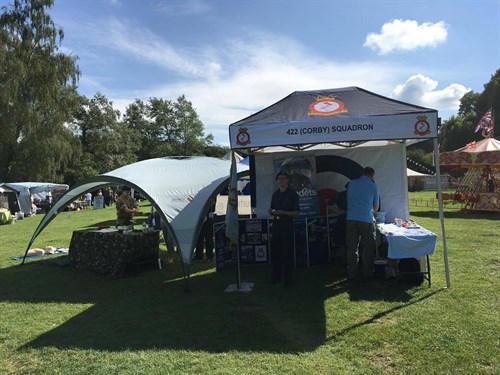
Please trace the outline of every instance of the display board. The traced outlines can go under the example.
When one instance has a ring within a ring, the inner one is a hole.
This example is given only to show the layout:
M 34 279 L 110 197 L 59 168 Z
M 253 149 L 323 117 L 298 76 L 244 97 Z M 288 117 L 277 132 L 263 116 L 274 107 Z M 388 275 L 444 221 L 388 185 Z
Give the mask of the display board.
M 240 264 L 244 265 L 253 264 L 266 264 L 270 262 L 270 249 L 269 224 L 267 219 L 239 219 L 239 237 L 240 259 Z M 226 236 L 226 227 L 224 221 L 214 223 L 215 244 L 216 266 L 217 271 L 227 268 L 236 267 L 236 247 L 231 247 Z
M 296 220 L 295 225 L 295 261 L 296 267 L 309 267 L 317 264 L 328 263 L 329 259 L 329 246 L 328 221 L 326 216 L 316 216 L 312 217 L 309 217 L 304 220 Z
M 288 174 L 289 178 L 289 186 L 299 194 L 299 204 L 301 217 L 306 217 L 318 215 L 320 214 L 319 198 L 318 193 L 318 185 L 316 179 L 316 159 L 312 156 L 307 157 L 296 157 L 278 158 L 274 160 L 274 170 L 273 175 L 276 176 L 280 172 L 284 172 Z M 278 188 L 277 182 L 274 187 Z
M 94 200 L 93 208 L 96 209 L 103 209 L 104 207 L 104 197 L 102 196 L 96 196 L 93 198 Z
M 270 259 L 268 221 L 267 219 L 240 219 L 239 224 L 239 229 L 240 239 L 239 243 L 240 249 L 240 258 L 241 264 L 262 264 L 269 263 Z
M 307 230 L 306 235 L 308 266 L 325 263 L 328 263 L 329 259 L 328 236 L 328 228 L 327 224 L 328 222 L 326 216 L 318 216 L 316 217 L 311 217 L 306 219 L 306 228 Z
M 230 246 L 230 242 L 226 236 L 226 226 L 224 221 L 214 223 L 214 235 L 215 239 L 214 246 L 215 248 L 216 270 L 219 271 L 223 269 L 235 267 L 237 258 L 236 257 L 236 250 Z
M 306 222 L 305 220 L 297 220 L 296 218 L 295 223 L 295 267 L 308 267 L 307 241 L 307 237 Z

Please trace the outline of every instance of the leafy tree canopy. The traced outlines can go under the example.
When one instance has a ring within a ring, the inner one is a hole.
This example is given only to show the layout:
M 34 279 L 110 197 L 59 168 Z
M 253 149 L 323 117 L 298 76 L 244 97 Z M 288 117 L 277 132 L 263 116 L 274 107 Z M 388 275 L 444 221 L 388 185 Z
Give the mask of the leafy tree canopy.
M 75 103 L 76 93 L 76 83 L 80 73 L 76 62 L 77 58 L 59 52 L 59 46 L 63 38 L 63 31 L 55 27 L 54 23 L 45 11 L 53 5 L 53 0 L 17 0 L 9 7 L 2 7 L 0 18 L 0 135 L 0 180 L 6 181 L 19 180 L 39 180 L 62 181 L 64 165 L 74 156 L 69 140 L 71 136 L 64 124 L 70 117 L 70 112 Z
M 91 173 L 91 176 L 81 176 L 84 177 L 91 177 L 92 175 L 101 174 L 120 167 L 137 161 L 136 153 L 139 149 L 140 141 L 137 136 L 137 132 L 118 121 L 119 111 L 113 109 L 112 102 L 107 99 L 104 95 L 97 93 L 92 99 L 82 98 L 82 104 L 74 114 L 74 121 L 72 125 L 73 131 L 77 134 L 81 141 L 84 158 L 82 160 L 82 170 Z
M 441 128 L 439 138 L 441 146 L 441 151 L 448 151 L 457 149 L 472 141 L 477 141 L 483 139 L 481 132 L 475 132 L 475 128 L 482 117 L 488 109 L 492 108 L 496 115 L 500 109 L 500 69 L 498 69 L 487 84 L 484 85 L 484 90 L 482 93 L 468 92 L 461 98 L 458 116 L 453 116 L 445 122 Z M 497 125 L 497 134 L 500 132 Z
M 150 98 L 147 104 L 138 99 L 127 107 L 124 117 L 124 123 L 138 134 L 140 141 L 140 149 L 138 153 L 139 160 L 157 157 L 172 156 L 206 155 L 211 154 L 216 155 L 222 152 L 213 145 L 213 138 L 211 134 L 205 135 L 203 125 L 191 103 L 182 95 L 175 102 L 156 97 Z

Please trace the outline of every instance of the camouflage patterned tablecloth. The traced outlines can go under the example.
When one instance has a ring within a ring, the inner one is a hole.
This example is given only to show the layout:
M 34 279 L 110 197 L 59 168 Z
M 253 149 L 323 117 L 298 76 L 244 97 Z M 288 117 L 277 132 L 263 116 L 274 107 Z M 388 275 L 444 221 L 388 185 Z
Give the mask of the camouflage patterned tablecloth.
M 159 231 L 153 231 L 144 233 L 141 231 L 136 231 L 127 233 L 111 232 L 102 233 L 96 230 L 84 230 L 80 231 L 74 231 L 72 237 L 69 249 L 69 260 L 71 264 L 80 269 L 86 269 L 115 278 L 123 276 L 128 267 L 135 267 L 138 262 L 149 260 L 155 261 L 158 259 L 159 245 Z

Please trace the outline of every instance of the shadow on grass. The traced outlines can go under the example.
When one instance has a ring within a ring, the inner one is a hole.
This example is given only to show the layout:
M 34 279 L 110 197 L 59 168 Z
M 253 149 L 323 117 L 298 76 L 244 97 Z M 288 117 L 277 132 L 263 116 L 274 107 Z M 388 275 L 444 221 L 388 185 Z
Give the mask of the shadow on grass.
M 407 291 L 415 285 L 399 283 L 394 279 L 380 279 L 376 278 L 369 281 L 355 281 L 351 283 L 348 283 L 347 291 L 351 301 L 375 301 L 398 302 L 409 302 L 413 297 Z
M 413 299 L 406 303 L 401 304 L 392 308 L 380 312 L 375 314 L 371 317 L 361 322 L 352 325 L 347 327 L 340 330 L 334 334 L 326 338 L 325 342 L 328 341 L 333 341 L 339 339 L 355 329 L 366 325 L 371 324 L 384 317 L 396 311 L 429 298 L 435 294 L 444 290 L 445 289 L 439 289 L 430 292 L 423 296 L 419 298 Z
M 213 264 L 193 263 L 193 275 L 190 280 L 192 293 L 186 294 L 178 260 L 160 271 L 143 272 L 136 276 L 112 280 L 70 267 L 47 266 L 41 262 L 33 262 L 20 267 L 0 269 L 0 279 L 9 280 L 8 286 L 0 289 L 0 300 L 11 302 L 48 303 L 47 314 L 54 314 L 66 304 L 83 304 L 81 311 L 57 327 L 43 334 L 19 349 L 54 347 L 114 351 L 165 348 L 176 350 L 201 350 L 209 352 L 254 351 L 298 353 L 315 350 L 326 341 L 345 334 L 360 324 L 354 325 L 331 337 L 326 338 L 325 300 L 348 292 L 351 300 L 380 300 L 381 307 L 387 308 L 385 301 L 405 302 L 398 307 L 375 314 L 370 321 L 412 303 L 410 294 L 401 286 L 395 287 L 382 279 L 364 288 L 352 288 L 347 285 L 342 272 L 328 264 L 296 271 L 296 284 L 288 289 L 281 284 L 269 284 L 270 266 L 242 267 L 242 280 L 256 283 L 252 293 L 224 293 L 225 288 L 236 281 L 235 270 L 214 273 Z

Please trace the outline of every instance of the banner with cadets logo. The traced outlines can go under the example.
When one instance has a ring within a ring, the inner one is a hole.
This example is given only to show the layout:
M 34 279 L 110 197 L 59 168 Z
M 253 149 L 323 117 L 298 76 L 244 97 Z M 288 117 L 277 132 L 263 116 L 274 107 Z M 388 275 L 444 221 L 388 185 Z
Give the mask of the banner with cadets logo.
M 320 214 L 318 190 L 316 179 L 316 175 L 315 157 L 293 157 L 282 159 L 278 159 L 274 161 L 275 177 L 279 171 L 285 171 L 289 176 L 289 186 L 296 191 L 299 196 L 299 202 L 301 214 L 299 218 L 300 219 L 311 216 L 316 216 Z M 275 187 L 278 188 L 277 182 Z

